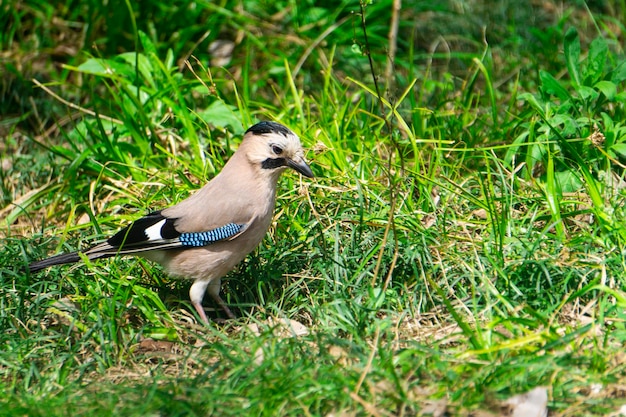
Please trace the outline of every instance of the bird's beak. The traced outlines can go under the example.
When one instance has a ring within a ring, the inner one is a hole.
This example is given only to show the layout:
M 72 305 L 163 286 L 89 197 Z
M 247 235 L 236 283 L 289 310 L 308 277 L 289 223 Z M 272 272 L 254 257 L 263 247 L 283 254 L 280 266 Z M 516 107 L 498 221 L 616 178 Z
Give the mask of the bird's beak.
M 299 160 L 297 160 L 287 159 L 287 166 L 288 166 L 303 175 L 307 177 L 312 178 L 314 177 L 313 173 L 310 168 L 304 160 L 305 159 L 299 158 Z

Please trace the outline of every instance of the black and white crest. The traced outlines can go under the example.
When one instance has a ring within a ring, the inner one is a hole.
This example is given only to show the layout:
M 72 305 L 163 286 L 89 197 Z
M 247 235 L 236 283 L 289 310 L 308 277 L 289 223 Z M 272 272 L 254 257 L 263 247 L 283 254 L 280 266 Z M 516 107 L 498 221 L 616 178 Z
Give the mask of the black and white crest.
M 249 128 L 245 133 L 251 133 L 255 135 L 260 135 L 272 133 L 283 135 L 283 136 L 294 135 L 292 131 L 286 127 L 278 123 L 270 121 L 264 121 L 256 124 Z

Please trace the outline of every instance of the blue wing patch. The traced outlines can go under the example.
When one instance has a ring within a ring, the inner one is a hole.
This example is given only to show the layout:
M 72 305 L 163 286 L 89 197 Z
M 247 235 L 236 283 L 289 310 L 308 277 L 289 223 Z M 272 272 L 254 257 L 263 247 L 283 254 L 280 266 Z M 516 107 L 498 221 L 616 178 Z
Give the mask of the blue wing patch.
M 191 247 L 199 247 L 206 246 L 221 240 L 227 239 L 239 233 L 243 229 L 244 225 L 240 224 L 229 223 L 219 228 L 204 232 L 187 233 L 183 233 L 179 236 L 179 240 L 182 246 Z

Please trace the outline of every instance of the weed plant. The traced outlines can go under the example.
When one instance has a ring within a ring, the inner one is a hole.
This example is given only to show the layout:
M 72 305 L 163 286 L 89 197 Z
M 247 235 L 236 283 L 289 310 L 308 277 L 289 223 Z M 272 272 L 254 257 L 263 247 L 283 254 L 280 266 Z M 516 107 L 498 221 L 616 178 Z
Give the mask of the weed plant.
M 502 399 L 541 386 L 548 387 L 550 415 L 610 415 L 623 406 L 626 293 L 624 279 L 624 171 L 626 152 L 623 2 L 530 5 L 516 2 L 403 2 L 396 13 L 391 1 L 323 3 L 315 2 L 121 2 L 8 0 L 2 4 L 2 54 L 0 253 L 0 415 L 268 415 L 472 415 L 488 411 L 498 415 Z M 172 280 L 157 266 L 139 259 L 123 258 L 52 268 L 35 277 L 24 271 L 29 262 L 55 253 L 85 248 L 147 212 L 179 202 L 215 175 L 234 152 L 246 128 L 257 120 L 278 120 L 300 134 L 316 177 L 313 183 L 288 174 L 281 179 L 276 219 L 262 245 L 226 278 L 223 296 L 241 318 L 220 324 L 220 311 L 208 311 L 217 323 L 201 326 L 188 301 L 189 282 Z M 278 322 L 289 319 L 306 326 L 306 335 L 279 328 Z M 216 65 L 218 42 L 234 48 Z

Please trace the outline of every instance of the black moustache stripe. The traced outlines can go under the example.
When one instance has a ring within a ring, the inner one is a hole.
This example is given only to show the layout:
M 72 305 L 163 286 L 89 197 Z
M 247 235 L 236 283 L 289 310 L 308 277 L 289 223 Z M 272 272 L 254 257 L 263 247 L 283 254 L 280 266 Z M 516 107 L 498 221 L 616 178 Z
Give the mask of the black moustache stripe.
M 285 158 L 267 158 L 267 159 L 263 161 L 261 165 L 263 169 L 273 169 L 281 167 L 287 166 L 287 162 Z

